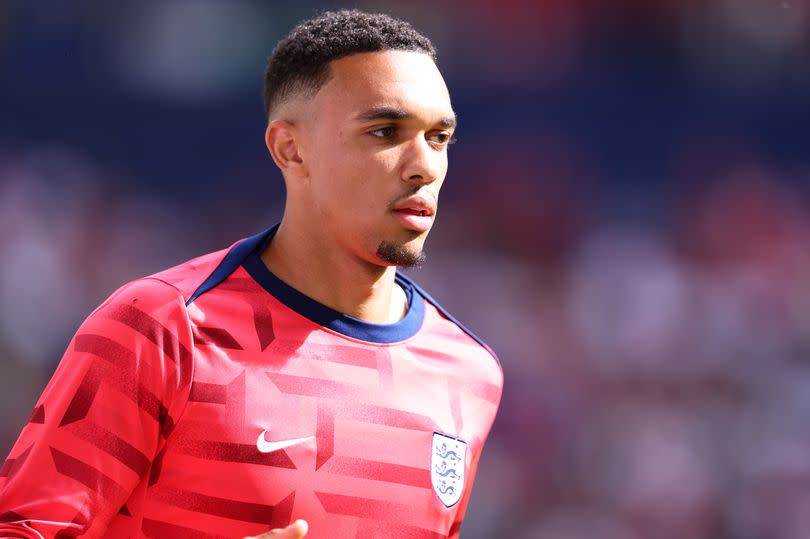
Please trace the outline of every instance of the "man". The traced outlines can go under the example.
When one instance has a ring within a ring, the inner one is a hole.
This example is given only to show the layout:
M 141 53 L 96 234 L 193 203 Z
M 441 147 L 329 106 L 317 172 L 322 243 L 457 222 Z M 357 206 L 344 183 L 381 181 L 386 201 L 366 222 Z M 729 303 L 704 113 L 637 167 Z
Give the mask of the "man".
M 268 64 L 265 86 L 267 148 L 286 179 L 287 199 L 281 224 L 222 250 L 123 286 L 89 316 L 79 329 L 0 473 L 0 537 L 304 537 L 456 537 L 469 499 L 476 467 L 500 400 L 503 374 L 493 353 L 396 268 L 421 263 L 424 242 L 433 222 L 456 120 L 430 41 L 402 20 L 355 11 L 328 12 L 297 26 L 277 47 Z

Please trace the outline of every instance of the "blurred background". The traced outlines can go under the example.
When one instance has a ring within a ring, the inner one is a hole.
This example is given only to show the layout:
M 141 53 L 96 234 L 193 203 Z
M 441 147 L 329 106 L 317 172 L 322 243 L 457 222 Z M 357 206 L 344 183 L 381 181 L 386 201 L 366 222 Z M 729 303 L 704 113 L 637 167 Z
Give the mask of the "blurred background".
M 483 457 L 462 537 L 534 539 L 798 539 L 810 537 L 810 75 L 810 4 L 805 0 L 411 0 L 352 4 L 405 17 L 434 39 L 460 121 L 437 226 L 428 243 L 428 264 L 412 276 L 498 351 L 507 378 L 502 407 Z M 0 454 L 6 456 L 79 322 L 120 284 L 230 244 L 278 221 L 283 203 L 282 181 L 263 145 L 262 73 L 273 44 L 295 23 L 321 9 L 348 5 L 324 2 L 178 0 L 124 2 L 7 0 L 0 3 Z

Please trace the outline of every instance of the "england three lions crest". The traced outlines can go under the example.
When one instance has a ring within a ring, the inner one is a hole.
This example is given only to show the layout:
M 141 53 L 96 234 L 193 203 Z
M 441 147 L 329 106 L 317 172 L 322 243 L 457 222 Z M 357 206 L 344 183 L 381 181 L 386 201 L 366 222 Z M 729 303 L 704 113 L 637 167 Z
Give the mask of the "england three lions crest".
M 435 492 L 445 506 L 450 507 L 456 504 L 461 497 L 464 488 L 467 444 L 460 440 L 434 432 L 432 442 L 431 465 L 431 481 Z

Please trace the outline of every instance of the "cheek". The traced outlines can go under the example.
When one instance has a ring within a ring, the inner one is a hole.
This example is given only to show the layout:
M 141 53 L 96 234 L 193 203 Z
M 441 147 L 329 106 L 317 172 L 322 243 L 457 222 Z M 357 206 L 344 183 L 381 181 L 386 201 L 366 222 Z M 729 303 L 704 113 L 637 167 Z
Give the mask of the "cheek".
M 387 203 L 392 193 L 398 190 L 396 170 L 398 161 L 397 151 L 393 149 L 381 150 L 367 147 L 347 146 L 346 151 L 336 158 L 333 170 L 333 177 L 340 179 L 335 187 L 340 189 L 344 196 L 370 207 Z
M 351 180 L 353 176 L 353 165 L 357 160 L 353 158 L 351 146 L 347 145 L 343 133 L 338 133 L 330 138 L 319 139 L 313 153 L 313 158 L 310 167 L 313 200 L 322 212 L 329 213 L 334 213 L 334 209 L 345 203 L 351 188 Z
M 443 184 L 445 180 L 448 169 L 448 159 L 446 154 L 445 154 L 440 164 L 439 177 L 440 179 L 435 182 L 437 193 Z
M 333 221 L 347 221 L 355 228 L 368 218 L 378 215 L 382 210 L 398 192 L 395 173 L 396 167 L 396 157 L 386 152 L 374 152 L 369 149 L 348 145 L 333 145 L 328 153 L 321 153 L 322 159 L 313 169 L 313 197 L 319 211 Z

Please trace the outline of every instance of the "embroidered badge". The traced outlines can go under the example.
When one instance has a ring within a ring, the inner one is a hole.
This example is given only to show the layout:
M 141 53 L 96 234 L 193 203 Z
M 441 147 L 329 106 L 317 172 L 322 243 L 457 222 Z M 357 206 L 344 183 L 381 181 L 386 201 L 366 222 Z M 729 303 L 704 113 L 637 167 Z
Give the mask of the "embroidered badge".
M 456 504 L 461 497 L 464 487 L 467 443 L 460 440 L 438 433 L 434 433 L 432 443 L 431 466 L 431 481 L 435 492 L 445 506 L 450 507 Z

